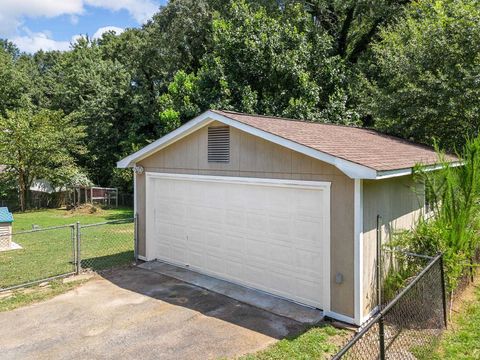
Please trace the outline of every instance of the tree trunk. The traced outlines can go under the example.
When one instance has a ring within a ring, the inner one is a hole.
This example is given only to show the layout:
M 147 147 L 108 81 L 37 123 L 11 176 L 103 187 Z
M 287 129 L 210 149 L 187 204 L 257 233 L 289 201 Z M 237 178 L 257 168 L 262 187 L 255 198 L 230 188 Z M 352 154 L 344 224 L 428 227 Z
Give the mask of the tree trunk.
M 19 184 L 19 201 L 20 209 L 23 213 L 26 209 L 26 186 L 23 169 L 19 171 L 19 176 L 18 180 Z

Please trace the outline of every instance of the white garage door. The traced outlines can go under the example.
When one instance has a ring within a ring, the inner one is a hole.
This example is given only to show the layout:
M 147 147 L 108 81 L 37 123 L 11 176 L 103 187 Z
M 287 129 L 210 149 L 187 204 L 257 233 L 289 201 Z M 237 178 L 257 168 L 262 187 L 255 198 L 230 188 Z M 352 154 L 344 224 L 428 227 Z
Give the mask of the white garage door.
M 330 309 L 330 224 L 329 220 L 330 204 L 330 183 L 299 181 L 147 173 L 146 204 L 146 255 L 149 260 L 159 259 L 210 275 L 271 293 L 279 296 L 326 310 Z

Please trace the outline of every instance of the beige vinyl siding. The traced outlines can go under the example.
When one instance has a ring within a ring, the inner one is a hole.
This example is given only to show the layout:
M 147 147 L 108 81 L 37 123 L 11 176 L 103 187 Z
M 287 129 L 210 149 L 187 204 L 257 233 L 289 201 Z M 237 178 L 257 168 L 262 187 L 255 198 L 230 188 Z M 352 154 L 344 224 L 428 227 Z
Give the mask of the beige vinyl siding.
M 376 305 L 376 280 L 375 276 L 376 244 L 376 229 L 377 215 L 382 216 L 382 242 L 384 243 L 390 240 L 393 233 L 400 230 L 412 228 L 423 211 L 424 201 L 424 196 L 423 185 L 415 182 L 412 176 L 406 176 L 402 177 L 380 180 L 364 180 L 363 187 L 363 206 L 364 210 L 363 217 L 363 262 L 364 270 L 363 272 L 364 310 L 364 315 L 368 314 Z
M 354 214 L 354 181 L 333 166 L 238 130 L 231 127 L 230 139 L 231 145 L 229 163 L 209 163 L 207 147 L 207 126 L 206 126 L 139 162 L 136 164 L 143 166 L 146 172 L 157 172 L 187 174 L 268 178 L 323 181 L 331 181 L 331 310 L 350 317 L 354 316 Z M 137 175 L 137 211 L 139 215 L 139 255 L 145 255 L 145 174 Z M 339 272 L 345 277 L 342 284 L 335 284 L 335 276 Z M 213 123 L 208 126 L 222 125 L 219 123 Z

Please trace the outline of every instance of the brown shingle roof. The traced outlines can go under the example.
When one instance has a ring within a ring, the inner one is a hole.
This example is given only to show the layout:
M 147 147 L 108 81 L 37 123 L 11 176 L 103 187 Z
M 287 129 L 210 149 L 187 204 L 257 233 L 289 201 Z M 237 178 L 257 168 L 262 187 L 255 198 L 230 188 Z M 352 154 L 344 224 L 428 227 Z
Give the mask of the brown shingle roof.
M 417 164 L 432 165 L 439 163 L 438 156 L 432 148 L 380 133 L 378 131 L 362 128 L 310 122 L 282 118 L 245 114 L 227 111 L 213 110 L 218 114 L 267 132 L 339 158 L 365 166 L 378 171 L 385 171 L 412 168 Z M 457 161 L 456 157 L 448 155 L 446 160 Z

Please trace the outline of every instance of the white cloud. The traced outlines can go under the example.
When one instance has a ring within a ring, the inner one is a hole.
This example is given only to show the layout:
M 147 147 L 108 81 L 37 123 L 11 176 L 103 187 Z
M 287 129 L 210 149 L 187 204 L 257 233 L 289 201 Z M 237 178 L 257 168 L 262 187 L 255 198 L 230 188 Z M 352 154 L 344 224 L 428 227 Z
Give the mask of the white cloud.
M 76 24 L 79 15 L 82 15 L 85 11 L 85 6 L 88 6 L 107 9 L 113 11 L 126 10 L 140 24 L 145 22 L 158 10 L 159 6 L 160 0 L 0 0 L 0 37 L 10 37 L 16 34 L 26 18 L 31 18 L 42 17 L 51 18 L 62 15 L 69 15 L 71 20 L 72 24 Z
M 105 26 L 107 27 L 102 27 L 100 28 L 93 34 L 92 39 L 97 39 L 101 38 L 104 33 L 109 31 L 113 31 L 117 35 L 121 34 L 124 30 L 125 29 L 113 26 Z
M 27 28 L 21 28 L 26 35 L 16 36 L 10 39 L 22 50 L 29 53 L 33 53 L 41 49 L 45 51 L 55 50 L 64 51 L 69 50 L 70 46 L 75 43 L 85 35 L 78 34 L 73 36 L 70 41 L 57 41 L 52 38 L 52 33 L 48 31 L 38 32 L 32 32 Z M 106 26 L 98 29 L 91 38 L 94 39 L 99 39 L 106 31 L 114 31 L 117 35 L 122 33 L 125 29 L 113 26 Z
M 36 32 L 34 33 L 30 32 L 26 35 L 20 36 L 16 36 L 11 39 L 21 50 L 26 52 L 33 53 L 41 49 L 45 51 L 54 50 L 59 50 L 64 51 L 70 48 L 70 41 L 57 41 L 51 38 L 51 35 L 46 32 Z M 73 37 L 71 41 L 76 41 Z
M 0 35 L 9 36 L 16 33 L 16 31 L 21 24 L 24 18 L 46 17 L 50 18 L 66 14 L 77 15 L 84 13 L 84 0 L 0 0 Z
M 71 15 L 70 18 L 70 23 L 73 25 L 77 25 L 79 21 L 79 17 L 76 15 Z
M 98 7 L 108 9 L 114 11 L 127 10 L 136 21 L 141 24 L 147 21 L 158 10 L 159 6 L 158 1 L 150 0 L 85 0 L 86 4 L 94 7 Z

